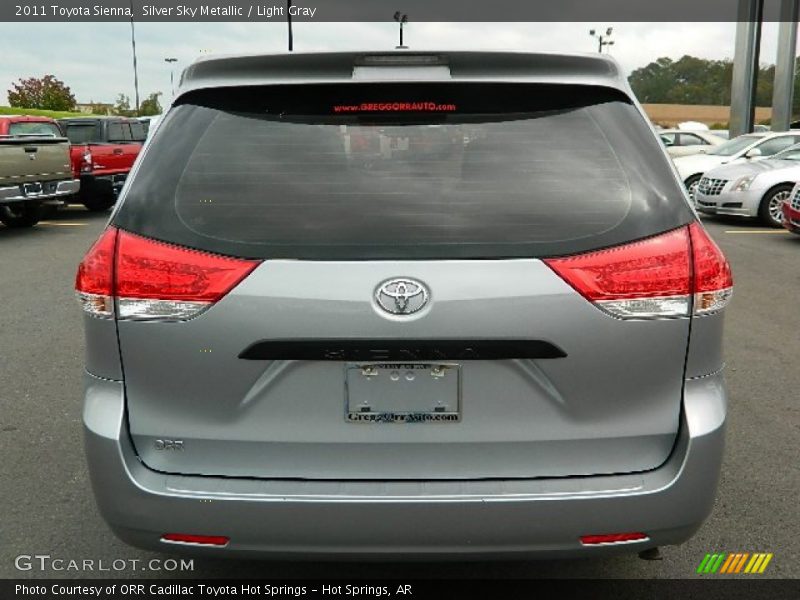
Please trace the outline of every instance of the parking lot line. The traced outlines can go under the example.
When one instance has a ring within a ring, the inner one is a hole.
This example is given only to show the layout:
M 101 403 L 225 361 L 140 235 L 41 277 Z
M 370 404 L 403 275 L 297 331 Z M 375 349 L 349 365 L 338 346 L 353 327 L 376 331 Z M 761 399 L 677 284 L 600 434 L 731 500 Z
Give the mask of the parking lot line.
M 787 230 L 783 230 L 772 229 L 768 230 L 727 230 L 723 233 L 730 234 L 787 234 L 791 233 Z
M 87 224 L 78 222 L 77 223 L 67 222 L 57 222 L 41 221 L 38 225 L 55 226 L 64 226 L 68 227 L 73 226 L 84 226 Z

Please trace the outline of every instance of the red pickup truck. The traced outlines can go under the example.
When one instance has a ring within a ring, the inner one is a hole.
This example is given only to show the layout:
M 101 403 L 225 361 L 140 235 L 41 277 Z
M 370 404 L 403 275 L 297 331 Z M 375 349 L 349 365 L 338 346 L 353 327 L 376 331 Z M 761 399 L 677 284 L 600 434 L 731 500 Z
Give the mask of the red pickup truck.
M 58 120 L 71 144 L 71 160 L 74 177 L 80 178 L 80 193 L 77 200 L 92 211 L 103 211 L 112 206 L 139 152 L 146 137 L 146 130 L 140 120 L 122 117 L 75 117 Z

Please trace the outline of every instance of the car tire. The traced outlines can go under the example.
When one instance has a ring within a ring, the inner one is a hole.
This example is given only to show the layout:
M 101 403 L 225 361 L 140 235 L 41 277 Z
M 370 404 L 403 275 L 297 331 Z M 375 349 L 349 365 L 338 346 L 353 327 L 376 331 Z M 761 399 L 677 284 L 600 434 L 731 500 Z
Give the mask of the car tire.
M 29 204 L 21 203 L 16 204 L 0 206 L 0 222 L 11 228 L 22 228 L 31 227 L 37 224 L 42 217 L 42 204 Z
M 759 206 L 758 215 L 763 224 L 771 227 L 782 228 L 782 205 L 784 200 L 788 199 L 794 186 L 790 184 L 781 184 L 770 189 L 763 197 Z
M 684 183 L 689 194 L 691 200 L 694 206 L 696 201 L 695 198 L 695 190 L 699 182 L 702 177 L 702 174 L 698 174 L 690 176 L 686 179 Z
M 91 212 L 102 212 L 107 210 L 114 205 L 116 198 L 113 194 L 108 195 L 90 196 L 85 196 L 82 200 L 83 205 Z

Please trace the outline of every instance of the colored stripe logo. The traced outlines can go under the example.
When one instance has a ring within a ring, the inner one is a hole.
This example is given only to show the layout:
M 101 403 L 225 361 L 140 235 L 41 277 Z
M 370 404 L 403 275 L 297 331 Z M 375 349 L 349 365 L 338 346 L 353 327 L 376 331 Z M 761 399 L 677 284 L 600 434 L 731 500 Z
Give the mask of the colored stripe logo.
M 764 572 L 767 566 L 773 557 L 773 553 L 709 553 L 704 558 L 699 565 L 696 571 L 699 574 L 760 574 Z

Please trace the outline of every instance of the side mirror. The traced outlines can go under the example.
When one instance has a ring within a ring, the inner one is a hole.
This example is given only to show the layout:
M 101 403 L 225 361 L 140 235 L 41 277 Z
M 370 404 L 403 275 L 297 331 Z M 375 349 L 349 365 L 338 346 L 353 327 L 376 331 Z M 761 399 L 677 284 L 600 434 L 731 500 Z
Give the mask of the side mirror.
M 761 150 L 758 148 L 752 148 L 745 153 L 745 158 L 751 159 L 752 158 L 760 157 L 762 154 Z

